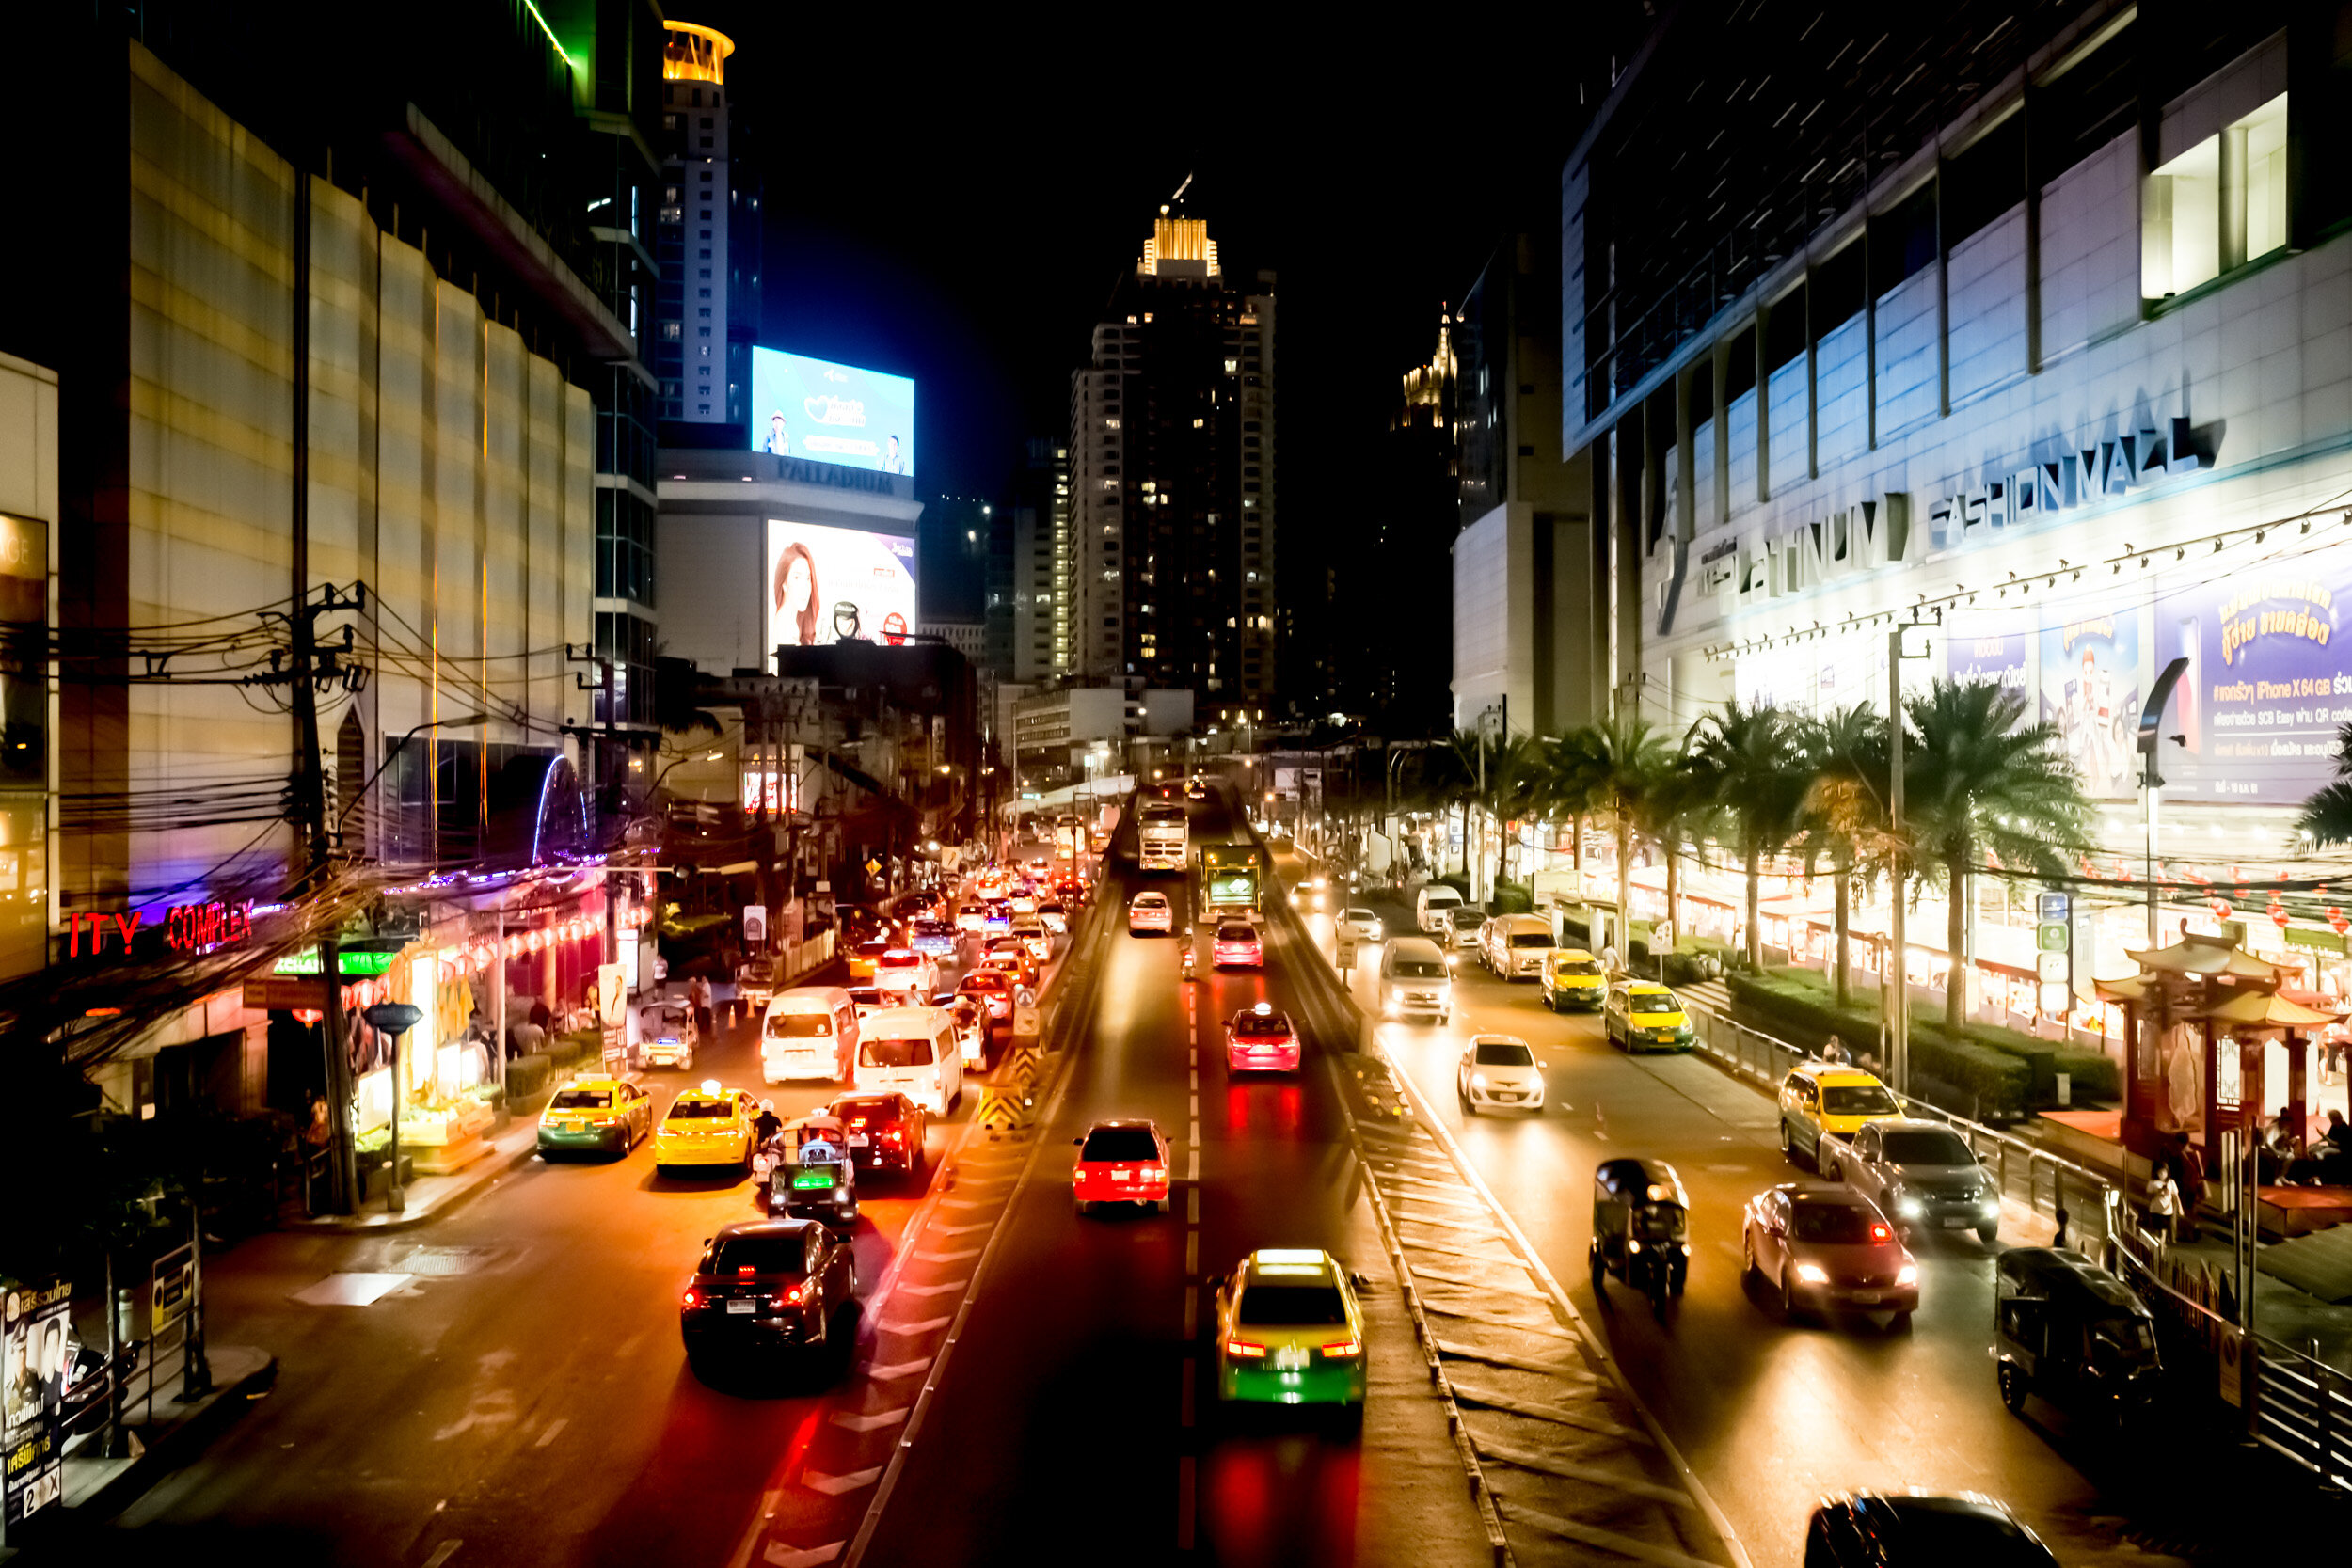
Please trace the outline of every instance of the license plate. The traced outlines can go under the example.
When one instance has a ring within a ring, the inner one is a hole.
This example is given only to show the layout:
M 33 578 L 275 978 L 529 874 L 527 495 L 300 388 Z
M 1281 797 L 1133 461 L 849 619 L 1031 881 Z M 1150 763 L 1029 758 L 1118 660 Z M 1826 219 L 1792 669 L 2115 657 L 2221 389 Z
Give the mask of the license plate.
M 1947 1216 L 1943 1223 L 1946 1228 L 1962 1229 L 1970 1228 L 1974 1222 L 1965 1216 Z
M 1882 1292 L 1874 1291 L 1859 1291 L 1852 1293 L 1851 1300 L 1858 1305 L 1875 1305 L 1882 1300 Z
M 1284 1347 L 1274 1350 L 1270 1358 L 1271 1365 L 1277 1369 L 1287 1370 L 1303 1369 L 1307 1364 L 1307 1351 L 1302 1347 Z
M 726 1304 L 725 1312 L 730 1315 L 752 1315 L 755 1310 L 757 1303 L 749 1299 L 729 1299 Z
M 869 1146 L 870 1139 L 867 1134 L 854 1132 L 848 1135 L 848 1144 L 853 1148 L 865 1148 Z

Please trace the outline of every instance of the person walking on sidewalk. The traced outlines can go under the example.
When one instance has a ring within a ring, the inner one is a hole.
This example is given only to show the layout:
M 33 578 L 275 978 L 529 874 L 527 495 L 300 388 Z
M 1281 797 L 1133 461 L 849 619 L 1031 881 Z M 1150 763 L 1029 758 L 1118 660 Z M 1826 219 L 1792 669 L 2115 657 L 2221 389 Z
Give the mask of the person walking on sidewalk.
M 2172 1176 L 2169 1164 L 2160 1160 L 2153 1165 L 2147 1187 L 2147 1213 L 2149 1228 L 2167 1243 L 2176 1242 L 2181 1198 L 2179 1189 Z
M 707 1040 L 713 1034 L 713 993 L 711 984 L 707 977 L 698 974 L 691 978 L 688 989 L 690 1002 L 700 1035 Z

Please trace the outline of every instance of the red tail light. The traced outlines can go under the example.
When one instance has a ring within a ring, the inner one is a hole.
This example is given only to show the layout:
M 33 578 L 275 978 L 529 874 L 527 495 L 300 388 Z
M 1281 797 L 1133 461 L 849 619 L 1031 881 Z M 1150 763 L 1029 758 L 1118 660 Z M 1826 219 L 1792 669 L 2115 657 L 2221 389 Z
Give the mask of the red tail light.
M 682 1307 L 689 1308 L 695 1307 L 701 1304 L 701 1298 L 696 1291 L 690 1289 L 683 1292 L 682 1299 Z
M 1165 1166 L 1148 1165 L 1137 1167 L 1137 1175 L 1140 1180 L 1147 1181 L 1164 1180 L 1168 1174 Z
M 1327 1357 L 1338 1358 L 1354 1356 L 1361 1353 L 1361 1340 L 1352 1338 L 1347 1339 L 1326 1343 L 1321 1348 L 1322 1354 Z
M 755 1265 L 742 1265 L 738 1267 L 737 1271 L 738 1276 L 750 1276 L 755 1274 Z
M 1887 1244 L 1892 1239 L 1890 1227 L 1881 1223 L 1873 1223 L 1870 1227 L 1870 1237 L 1872 1244 Z
M 805 1287 L 800 1284 L 796 1284 L 789 1287 L 782 1293 L 781 1300 L 785 1305 L 799 1305 L 803 1302 L 805 1294 Z
M 1226 1341 L 1226 1353 L 1232 1355 L 1256 1358 L 1264 1356 L 1267 1351 L 1264 1346 L 1234 1339 Z

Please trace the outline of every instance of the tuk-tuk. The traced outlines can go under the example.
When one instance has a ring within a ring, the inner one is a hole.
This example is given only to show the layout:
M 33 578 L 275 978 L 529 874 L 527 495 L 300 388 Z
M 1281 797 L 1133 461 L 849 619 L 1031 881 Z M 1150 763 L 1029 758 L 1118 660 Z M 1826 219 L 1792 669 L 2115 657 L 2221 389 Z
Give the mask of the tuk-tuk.
M 1996 1261 L 1995 1322 L 1997 1379 L 2003 1403 L 2013 1413 L 2021 1412 L 2030 1392 L 2073 1414 L 2119 1422 L 2150 1407 L 2162 1376 L 2153 1322 L 2145 1305 L 2123 1281 L 2077 1251 L 2044 1247 L 2019 1247 L 2004 1252 Z
M 1595 1294 L 1603 1295 L 1606 1276 L 1613 1275 L 1649 1296 L 1655 1312 L 1662 1321 L 1667 1297 L 1683 1293 L 1689 1267 L 1688 1198 L 1676 1170 L 1666 1162 L 1629 1157 L 1604 1161 L 1596 1170 L 1590 1267 Z
M 819 1115 L 800 1120 L 780 1132 L 767 1151 L 766 1205 L 769 1213 L 808 1219 L 837 1227 L 854 1227 L 858 1215 L 855 1166 L 850 1152 L 846 1126 L 836 1117 Z

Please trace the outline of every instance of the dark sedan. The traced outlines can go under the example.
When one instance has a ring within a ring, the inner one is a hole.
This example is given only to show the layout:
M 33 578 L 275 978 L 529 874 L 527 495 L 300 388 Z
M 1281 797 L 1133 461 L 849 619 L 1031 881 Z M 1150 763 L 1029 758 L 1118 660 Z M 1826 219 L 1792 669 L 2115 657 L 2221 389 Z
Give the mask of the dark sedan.
M 701 1376 L 723 1358 L 768 1354 L 814 1355 L 831 1347 L 835 1335 L 851 1332 L 844 1321 L 856 1286 L 856 1266 L 848 1240 L 834 1238 L 823 1225 L 801 1218 L 729 1224 L 711 1238 L 681 1297 L 680 1328 L 690 1364 Z
M 829 1112 L 843 1124 L 851 1161 L 860 1170 L 889 1170 L 918 1178 L 926 1167 L 927 1116 L 924 1108 L 903 1094 L 876 1092 L 845 1096 L 834 1102 Z

